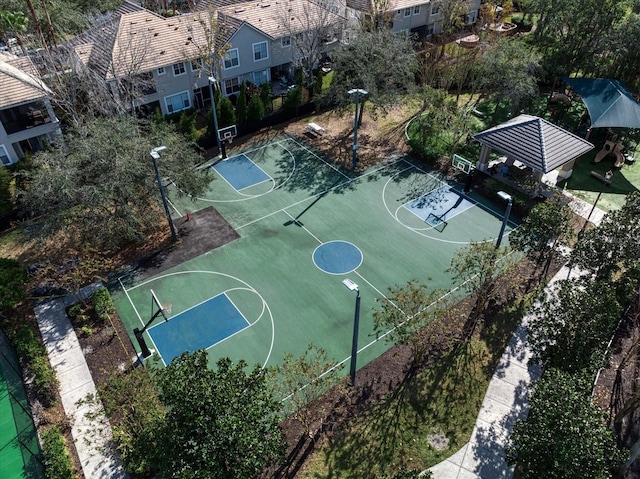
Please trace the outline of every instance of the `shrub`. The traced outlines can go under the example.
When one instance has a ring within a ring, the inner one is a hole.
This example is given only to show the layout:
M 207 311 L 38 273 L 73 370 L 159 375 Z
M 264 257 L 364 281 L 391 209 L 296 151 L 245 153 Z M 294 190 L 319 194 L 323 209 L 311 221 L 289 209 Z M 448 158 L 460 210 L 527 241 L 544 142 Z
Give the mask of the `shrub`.
M 45 469 L 45 477 L 48 479 L 74 479 L 75 476 L 71 461 L 64 438 L 57 426 L 51 426 L 42 433 L 42 445 Z
M 93 306 L 97 316 L 101 321 L 106 322 L 109 320 L 111 314 L 115 313 L 115 306 L 112 298 L 109 292 L 106 287 L 101 287 L 94 292 L 91 299 Z
M 46 407 L 55 404 L 57 400 L 56 393 L 58 381 L 54 371 L 48 363 L 47 353 L 46 349 L 38 339 L 32 326 L 24 322 L 16 331 L 12 338 L 12 341 L 18 355 L 26 361 L 28 370 L 34 377 L 34 384 L 38 398 Z
M 25 298 L 24 284 L 27 279 L 27 273 L 25 269 L 21 267 L 18 262 L 12 259 L 0 258 L 0 309 L 12 309 L 17 303 Z
M 259 121 L 264 117 L 265 113 L 265 108 L 260 96 L 254 95 L 249 102 L 247 113 L 247 121 Z
M 50 366 L 47 355 L 35 357 L 29 364 L 30 370 L 34 377 L 34 383 L 38 397 L 45 406 L 50 406 L 56 404 L 57 401 L 56 392 L 58 385 L 58 380 L 54 370 Z

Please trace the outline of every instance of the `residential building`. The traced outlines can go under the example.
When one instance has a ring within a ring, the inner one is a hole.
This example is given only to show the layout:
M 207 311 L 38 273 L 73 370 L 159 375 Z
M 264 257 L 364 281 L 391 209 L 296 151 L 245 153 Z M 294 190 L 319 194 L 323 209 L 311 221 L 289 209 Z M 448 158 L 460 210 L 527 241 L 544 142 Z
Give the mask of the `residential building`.
M 352 21 L 351 28 L 356 29 L 360 26 L 371 22 L 376 14 L 384 17 L 384 21 L 390 24 L 395 32 L 416 35 L 420 38 L 425 38 L 442 33 L 443 27 L 445 2 L 452 0 L 434 0 L 430 1 L 420 0 L 392 0 L 386 4 L 384 12 L 376 12 L 376 6 L 372 0 L 347 0 L 347 15 Z M 462 19 L 466 25 L 473 25 L 478 19 L 481 0 L 467 0 L 467 10 Z
M 4 166 L 10 165 L 30 154 L 41 150 L 49 145 L 55 145 L 61 142 L 62 137 L 59 126 L 59 122 L 55 115 L 49 99 L 52 93 L 39 78 L 38 72 L 29 58 L 2 54 L 0 58 L 0 88 L 3 92 L 0 96 L 0 163 Z
M 194 107 L 201 107 L 210 101 L 209 78 L 213 76 L 225 95 L 230 96 L 238 92 L 243 80 L 257 85 L 284 77 L 292 80 L 295 66 L 307 64 L 314 67 L 339 42 L 342 17 L 308 0 L 265 0 L 261 2 L 237 2 L 222 7 L 206 2 L 199 3 L 197 10 L 167 18 L 126 1 L 108 20 L 70 42 L 66 45 L 76 65 L 89 69 L 109 85 L 111 95 L 119 109 L 144 108 L 153 110 L 157 108 L 166 115 Z

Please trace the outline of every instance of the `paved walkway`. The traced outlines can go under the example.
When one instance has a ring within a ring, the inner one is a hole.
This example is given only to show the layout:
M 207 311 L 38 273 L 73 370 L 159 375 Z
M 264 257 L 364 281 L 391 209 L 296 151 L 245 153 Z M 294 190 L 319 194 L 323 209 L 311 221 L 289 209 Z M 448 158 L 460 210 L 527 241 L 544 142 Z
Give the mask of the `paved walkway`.
M 128 477 L 123 471 L 119 460 L 112 447 L 110 426 L 101 405 L 77 403 L 89 395 L 96 395 L 96 388 L 79 343 L 70 321 L 66 314 L 66 308 L 79 300 L 74 294 L 63 298 L 47 301 L 36 306 L 35 313 L 44 344 L 48 351 L 50 362 L 58 377 L 61 400 L 66 414 L 71 424 L 71 430 L 85 479 L 124 479 Z M 80 290 L 80 296 L 88 298 L 100 284 L 94 284 Z
M 430 468 L 434 479 L 512 479 L 514 470 L 504 461 L 504 449 L 516 419 L 526 419 L 529 408 L 530 383 L 538 379 L 541 373 L 538 366 L 528 364 L 532 354 L 526 342 L 526 328 L 532 317 L 530 313 L 523 318 L 522 324 L 517 328 L 499 362 L 488 388 L 469 442 L 448 459 Z M 586 218 L 590 215 L 590 221 L 598 225 L 605 215 L 603 211 L 573 196 L 570 206 L 575 213 Z M 556 281 L 579 275 L 575 268 L 571 270 L 564 265 L 550 281 L 546 288 L 552 288 Z

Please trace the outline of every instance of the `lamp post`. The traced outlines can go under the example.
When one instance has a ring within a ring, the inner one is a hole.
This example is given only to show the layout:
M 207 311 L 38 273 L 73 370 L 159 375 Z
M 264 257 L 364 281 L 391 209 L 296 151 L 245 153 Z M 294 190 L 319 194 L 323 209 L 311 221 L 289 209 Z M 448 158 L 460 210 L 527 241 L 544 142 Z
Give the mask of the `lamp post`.
M 212 104 L 212 113 L 216 140 L 219 154 L 221 153 L 221 141 L 219 136 L 217 116 L 213 86 L 217 81 L 212 75 L 208 79 L 210 93 Z
M 161 196 L 163 204 L 170 228 L 173 241 L 177 241 L 178 237 L 172 220 L 165 192 L 160 175 L 158 167 L 157 162 L 160 158 L 159 152 L 166 150 L 167 146 L 161 146 L 153 149 L 150 153 L 152 160 L 156 176 L 157 181 Z
M 354 125 L 354 129 L 352 161 L 352 168 L 355 170 L 358 161 L 357 156 L 358 145 L 357 138 L 357 133 L 359 121 L 359 103 L 360 97 L 368 94 L 367 90 L 359 89 L 352 89 L 347 92 L 351 95 L 355 95 L 355 108 Z
M 508 202 L 505 214 L 503 220 L 498 238 L 496 244 L 496 249 L 500 246 L 512 207 L 512 196 L 500 190 L 497 194 L 501 199 Z
M 354 320 L 354 325 L 352 341 L 352 346 L 350 368 L 351 385 L 355 387 L 357 359 L 358 343 L 359 318 L 360 306 L 360 292 L 357 284 L 348 278 L 341 282 L 351 291 L 355 291 L 356 293 L 355 311 Z

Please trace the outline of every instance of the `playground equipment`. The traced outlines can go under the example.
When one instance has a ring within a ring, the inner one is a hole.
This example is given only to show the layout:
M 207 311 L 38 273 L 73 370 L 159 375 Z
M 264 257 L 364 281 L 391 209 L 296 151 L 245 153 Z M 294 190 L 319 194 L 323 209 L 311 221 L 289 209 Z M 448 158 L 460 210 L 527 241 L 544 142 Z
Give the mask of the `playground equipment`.
M 594 163 L 598 163 L 602 160 L 609 155 L 614 155 L 615 159 L 614 166 L 618 168 L 622 167 L 625 162 L 625 157 L 622 152 L 623 146 L 621 143 L 616 143 L 612 141 L 607 140 L 604 145 L 602 149 L 598 152 L 594 159 Z

